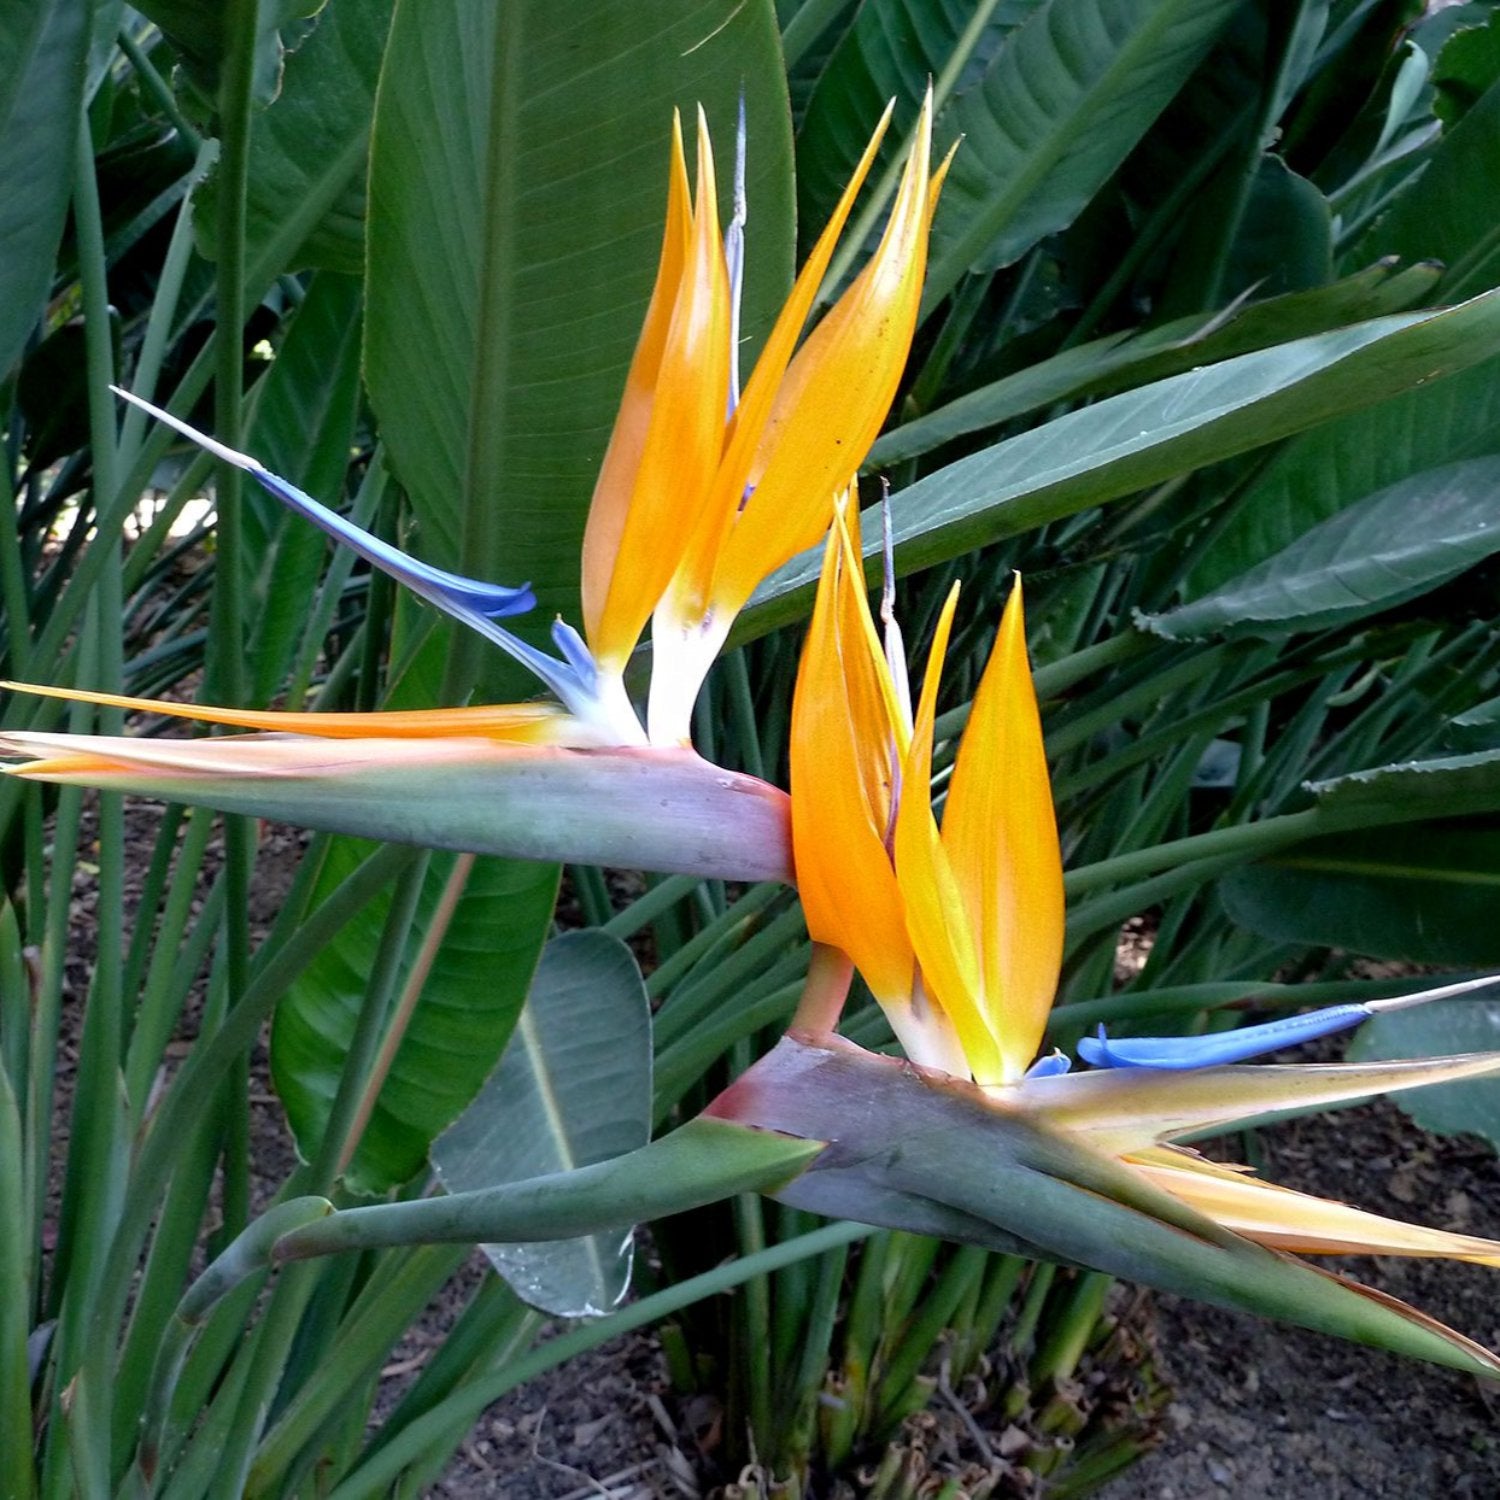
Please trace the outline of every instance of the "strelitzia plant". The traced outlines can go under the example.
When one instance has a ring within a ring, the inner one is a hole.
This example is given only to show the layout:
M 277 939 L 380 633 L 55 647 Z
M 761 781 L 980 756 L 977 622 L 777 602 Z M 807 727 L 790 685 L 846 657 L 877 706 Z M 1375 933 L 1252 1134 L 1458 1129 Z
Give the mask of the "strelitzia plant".
M 138 792 L 325 829 L 479 852 L 624 865 L 755 880 L 787 877 L 784 797 L 771 786 L 706 764 L 690 751 L 690 718 L 699 690 L 736 616 L 764 575 L 817 541 L 883 423 L 904 367 L 918 313 L 931 217 L 946 166 L 930 171 L 931 100 L 923 107 L 883 237 L 863 268 L 804 339 L 804 329 L 846 222 L 890 121 L 883 116 L 742 388 L 737 367 L 743 214 L 721 233 L 711 138 L 698 111 L 696 186 L 690 190 L 680 121 L 674 115 L 666 219 L 656 282 L 590 510 L 581 559 L 582 633 L 559 618 L 551 629 L 558 656 L 535 649 L 498 622 L 533 607 L 531 591 L 464 578 L 415 559 L 324 506 L 259 463 L 123 390 L 117 391 L 225 462 L 239 468 L 299 514 L 533 671 L 556 701 L 365 714 L 287 713 L 179 704 L 13 683 L 27 691 L 230 726 L 252 735 L 184 741 L 15 733 L 5 743 L 24 777 Z M 651 619 L 653 665 L 645 724 L 628 697 L 623 674 Z M 744 132 L 740 129 L 735 198 L 743 200 Z M 632 811 L 646 799 L 656 811 L 648 829 Z
M 1496 1375 L 1500 1360 L 1420 1314 L 1317 1272 L 1281 1252 L 1437 1256 L 1500 1266 L 1500 1243 L 1406 1224 L 1268 1184 L 1178 1143 L 1273 1111 L 1323 1106 L 1383 1092 L 1500 1072 L 1500 1054 L 1371 1065 L 1226 1066 L 1355 1023 L 1380 1009 L 1443 997 L 1495 982 L 1491 978 L 1198 1038 L 1089 1039 L 1079 1053 L 1096 1068 L 1072 1075 L 1063 1055 L 1036 1058 L 1061 967 L 1064 938 L 1061 854 L 1026 647 L 1020 581 L 1013 588 L 955 760 L 940 828 L 931 797 L 934 726 L 942 662 L 959 598 L 956 585 L 942 609 L 915 709 L 887 586 L 883 643 L 868 606 L 853 513 L 831 529 L 796 694 L 792 730 L 792 816 L 796 871 L 811 936 L 821 945 L 791 1034 L 712 1106 L 713 1115 L 830 1142 L 823 1156 L 781 1194 L 791 1203 L 1111 1271 Z M 863 1051 L 834 1033 L 855 965 L 864 976 L 908 1056 L 905 1062 Z

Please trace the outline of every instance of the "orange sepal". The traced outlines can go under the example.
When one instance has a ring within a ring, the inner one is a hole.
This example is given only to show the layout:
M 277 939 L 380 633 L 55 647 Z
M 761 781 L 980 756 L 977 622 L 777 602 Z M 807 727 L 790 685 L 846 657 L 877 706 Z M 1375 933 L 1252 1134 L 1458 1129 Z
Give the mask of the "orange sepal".
M 0 688 L 46 697 L 263 732 L 294 734 L 326 739 L 424 739 L 469 737 L 528 744 L 591 744 L 597 739 L 561 708 L 546 702 L 398 711 L 331 713 L 232 709 L 14 682 L 0 682 Z
M 815 940 L 839 948 L 854 961 L 879 1000 L 888 1005 L 909 1003 L 913 978 L 913 956 L 903 917 L 901 897 L 885 842 L 893 793 L 891 747 L 897 728 L 890 711 L 893 696 L 863 598 L 863 577 L 849 566 L 850 543 L 841 521 L 829 533 L 811 622 L 794 694 L 790 748 L 793 846 L 798 887 L 810 934 Z
M 581 597 L 586 636 L 593 643 L 599 640 L 605 603 L 650 425 L 658 376 L 683 277 L 692 230 L 692 212 L 679 113 L 674 109 L 665 225 L 656 278 L 646 316 L 633 356 L 618 414 L 596 483 L 588 515 L 582 551 Z
M 828 521 L 835 498 L 853 478 L 883 424 L 904 369 L 916 323 L 926 262 L 929 214 L 930 102 L 925 104 L 890 219 L 875 254 L 797 352 L 778 388 L 746 480 L 755 487 L 724 543 L 711 588 L 714 608 L 736 613 L 765 574 L 815 542 Z
M 607 596 L 589 633 L 589 644 L 605 672 L 620 672 L 677 567 L 683 533 L 691 533 L 704 504 L 722 452 L 729 383 L 730 297 L 719 226 L 712 150 L 705 117 L 699 109 L 697 181 L 691 231 L 679 287 L 657 365 L 648 423 L 610 574 Z M 602 519 L 597 539 L 602 553 L 606 531 Z M 608 514 L 615 514 L 619 502 L 611 500 Z
M 942 835 L 977 943 L 985 1008 L 1000 1043 L 1004 1082 L 1019 1080 L 1036 1055 L 1056 989 L 1063 951 L 1064 907 L 1061 857 L 1038 708 L 1027 655 L 1021 585 L 1018 578 L 1004 612 L 997 639 L 974 701 L 952 777 Z
M 1000 1079 L 1000 1052 L 988 1018 L 980 1005 L 980 970 L 961 895 L 934 819 L 931 798 L 932 757 L 937 693 L 959 591 L 956 583 L 948 596 L 935 629 L 910 744 L 902 772 L 902 786 L 895 828 L 896 865 L 909 931 L 925 984 L 955 1028 L 971 1073 L 983 1085 Z

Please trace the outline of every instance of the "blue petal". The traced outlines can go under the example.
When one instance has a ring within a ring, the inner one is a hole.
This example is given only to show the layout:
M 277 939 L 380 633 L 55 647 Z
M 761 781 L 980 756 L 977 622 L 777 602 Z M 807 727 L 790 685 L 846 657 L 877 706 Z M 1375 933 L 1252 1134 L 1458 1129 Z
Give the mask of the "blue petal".
M 1062 1075 L 1068 1073 L 1071 1067 L 1071 1060 L 1059 1050 L 1054 1050 L 1051 1054 L 1038 1058 L 1027 1070 L 1024 1076 L 1027 1079 L 1042 1078 Z
M 1234 1063 L 1356 1026 L 1374 1013 L 1368 1004 L 1350 1004 L 1331 1007 L 1224 1032 L 1188 1037 L 1128 1038 L 1110 1041 L 1102 1024 L 1096 1038 L 1081 1038 L 1078 1047 L 1079 1056 L 1095 1067 L 1134 1067 L 1164 1070 L 1183 1070 Z
M 256 465 L 247 469 L 263 488 L 336 540 L 344 544 L 373 565 L 386 572 L 440 608 L 459 607 L 492 619 L 526 613 L 537 603 L 529 585 L 511 588 L 467 578 L 419 561 L 328 508 L 278 476 Z
M 511 588 L 466 578 L 418 561 L 327 508 L 291 484 L 266 470 L 258 461 L 207 436 L 176 417 L 116 386 L 112 391 L 155 416 L 209 452 L 249 473 L 264 489 L 375 566 L 390 574 L 420 597 L 488 639 L 534 673 L 571 709 L 585 716 L 594 699 L 595 671 L 586 646 L 574 633 L 573 644 L 564 648 L 568 660 L 559 661 L 541 652 L 495 623 L 496 619 L 529 611 L 537 602 L 528 585 Z

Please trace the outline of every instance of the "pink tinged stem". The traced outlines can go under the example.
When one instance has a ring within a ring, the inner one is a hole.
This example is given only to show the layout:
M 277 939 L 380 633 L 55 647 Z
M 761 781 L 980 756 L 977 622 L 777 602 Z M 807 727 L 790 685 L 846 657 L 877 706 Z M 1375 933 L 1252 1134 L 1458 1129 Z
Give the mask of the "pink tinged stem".
M 803 992 L 791 1024 L 791 1030 L 814 1037 L 827 1036 L 835 1032 L 845 1004 L 853 975 L 853 961 L 838 948 L 827 944 L 815 943 Z

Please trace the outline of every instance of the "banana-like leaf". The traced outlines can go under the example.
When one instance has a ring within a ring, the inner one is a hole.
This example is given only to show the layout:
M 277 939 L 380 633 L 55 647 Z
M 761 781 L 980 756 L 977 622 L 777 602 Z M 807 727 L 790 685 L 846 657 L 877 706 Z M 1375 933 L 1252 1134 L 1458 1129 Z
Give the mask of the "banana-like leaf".
M 1360 240 L 1355 255 L 1396 253 L 1440 260 L 1448 267 L 1441 291 L 1448 298 L 1468 296 L 1500 283 L 1500 234 L 1489 193 L 1476 190 L 1476 183 L 1492 182 L 1500 160 L 1500 83 L 1492 83 L 1452 130 L 1444 136 L 1420 177 L 1400 195 L 1393 209 Z
M 1226 876 L 1218 887 L 1234 924 L 1281 942 L 1335 947 L 1366 955 L 1409 962 L 1485 966 L 1500 966 L 1500 929 L 1494 920 L 1500 877 L 1500 832 L 1492 827 L 1445 822 L 1340 834 L 1308 841 Z
M 469 1191 L 591 1165 L 643 1148 L 650 1139 L 652 1090 L 651 1014 L 640 972 L 628 946 L 603 932 L 565 932 L 546 946 L 519 1019 L 496 1069 L 464 1114 L 432 1145 L 431 1160 L 439 1180 L 449 1192 Z M 630 1286 L 634 1239 L 631 1226 L 599 1234 L 541 1243 L 482 1245 L 486 1255 L 520 1298 L 558 1317 L 600 1316 L 619 1304 Z
M 397 962 L 400 988 L 420 984 L 402 1035 L 343 1178 L 356 1191 L 379 1194 L 408 1181 L 425 1166 L 430 1143 L 467 1108 L 493 1068 L 522 1009 L 555 906 L 559 872 L 554 864 L 436 854 L 429 862 L 404 951 Z M 312 1160 L 323 1135 L 370 984 L 372 967 L 391 908 L 391 894 L 385 891 L 361 910 L 305 969 L 277 1005 L 271 1033 L 271 1074 L 302 1156 Z M 371 848 L 357 839 L 321 840 L 307 856 L 317 861 L 310 910 L 368 857 Z
M 1436 377 L 1465 370 L 1500 351 L 1500 293 L 1492 293 L 1452 309 L 1387 317 L 1221 362 L 1098 402 L 942 468 L 894 496 L 891 506 L 898 572 L 911 572 L 1306 429 L 1418 385 L 1455 386 Z M 808 607 L 821 559 L 809 551 L 778 570 L 759 589 L 730 639 L 744 640 L 795 618 Z M 870 559 L 880 548 L 880 517 L 872 515 L 865 528 Z
M 1043 237 L 1067 226 L 1085 207 L 1189 77 L 1236 8 L 1235 0 L 1053 0 L 1035 11 L 1009 36 L 983 80 L 945 110 L 937 134 L 943 144 L 962 138 L 934 223 L 925 304 L 934 306 L 971 267 L 991 269 L 1013 263 Z
M 286 60 L 277 98 L 257 116 L 251 138 L 246 210 L 247 258 L 258 274 L 251 281 L 309 267 L 320 267 L 358 276 L 364 273 L 366 175 L 375 90 L 391 20 L 393 0 L 330 0 L 319 12 L 312 31 Z M 219 193 L 218 173 L 211 173 L 195 201 L 195 224 L 204 253 L 211 253 Z
M 829 1143 L 821 1156 L 775 1195 L 783 1202 L 905 1229 L 900 1200 L 911 1196 L 989 1226 L 976 1240 L 1010 1250 L 1019 1238 L 1044 1256 L 1076 1262 L 1179 1294 L 1280 1319 L 1492 1378 L 1500 1374 L 1500 1359 L 1419 1312 L 1246 1240 L 1152 1186 L 1138 1173 L 1049 1124 L 1044 1111 L 989 1098 L 972 1086 L 840 1043 L 820 1043 L 789 1037 L 732 1085 L 711 1108 L 712 1116 Z
M 1428 818 L 1454 817 L 1500 811 L 1500 751 L 1487 751 L 1471 754 L 1392 764 L 1306 784 L 1307 788 L 1330 813 L 1347 814 L 1362 824 L 1419 822 Z
M 1500 489 L 1500 455 L 1467 460 L 1409 478 L 1354 503 L 1309 530 L 1281 552 L 1201 598 L 1160 615 L 1138 617 L 1137 623 L 1172 640 L 1199 639 L 1209 635 L 1243 632 L 1272 635 L 1349 623 L 1419 596 L 1500 551 L 1500 520 L 1496 516 L 1495 495 Z
M 14 767 L 12 773 L 150 796 L 368 838 L 507 857 L 676 872 L 751 882 L 792 879 L 788 798 L 757 778 L 723 770 L 687 750 L 581 751 L 497 744 L 479 739 L 327 741 L 294 736 L 247 736 L 186 740 L 16 733 L 0 736 L 0 755 L 40 760 L 36 770 Z
M 1196 368 L 1357 322 L 1404 311 L 1427 298 L 1442 273 L 1435 266 L 1419 265 L 1398 270 L 1392 257 L 1331 285 L 1274 297 L 1209 316 L 1196 314 L 1133 334 L 1113 334 L 1056 354 L 962 396 L 884 434 L 870 451 L 869 468 L 876 469 L 928 452 L 957 437 L 993 427 L 1050 404 L 1131 389 Z
M 89 40 L 90 8 L 65 0 L 0 0 L 0 180 L 7 184 L 0 196 L 0 369 L 0 380 L 7 375 L 41 313 L 50 288 L 54 261 L 67 213 L 73 179 L 73 159 Z
M 314 277 L 274 362 L 259 386 L 249 444 L 274 471 L 336 509 L 341 501 L 358 406 L 362 305 L 360 284 L 351 278 L 327 272 Z M 326 554 L 325 537 L 257 486 L 246 486 L 242 507 L 246 557 L 254 571 L 247 581 L 252 633 L 246 651 L 251 680 L 249 703 L 267 704 L 281 689 L 309 620 L 309 600 L 315 597 Z
M 1186 590 L 1190 598 L 1206 593 L 1280 552 L 1313 527 L 1348 505 L 1408 478 L 1459 461 L 1500 453 L 1500 361 L 1485 358 L 1489 347 L 1482 344 L 1479 362 L 1448 377 L 1430 382 L 1403 381 L 1386 393 L 1390 398 L 1302 433 L 1277 454 L 1249 487 L 1217 538 L 1188 576 Z
M 1350 1046 L 1350 1055 L 1361 1060 L 1420 1055 L 1457 1048 L 1500 1048 L 1500 1002 L 1493 999 L 1458 1002 L 1442 1002 L 1427 1008 L 1379 1016 L 1357 1034 Z M 1479 1135 L 1494 1148 L 1500 1151 L 1500 1089 L 1493 1080 L 1475 1080 L 1444 1085 L 1395 1101 L 1422 1128 L 1441 1133 Z

